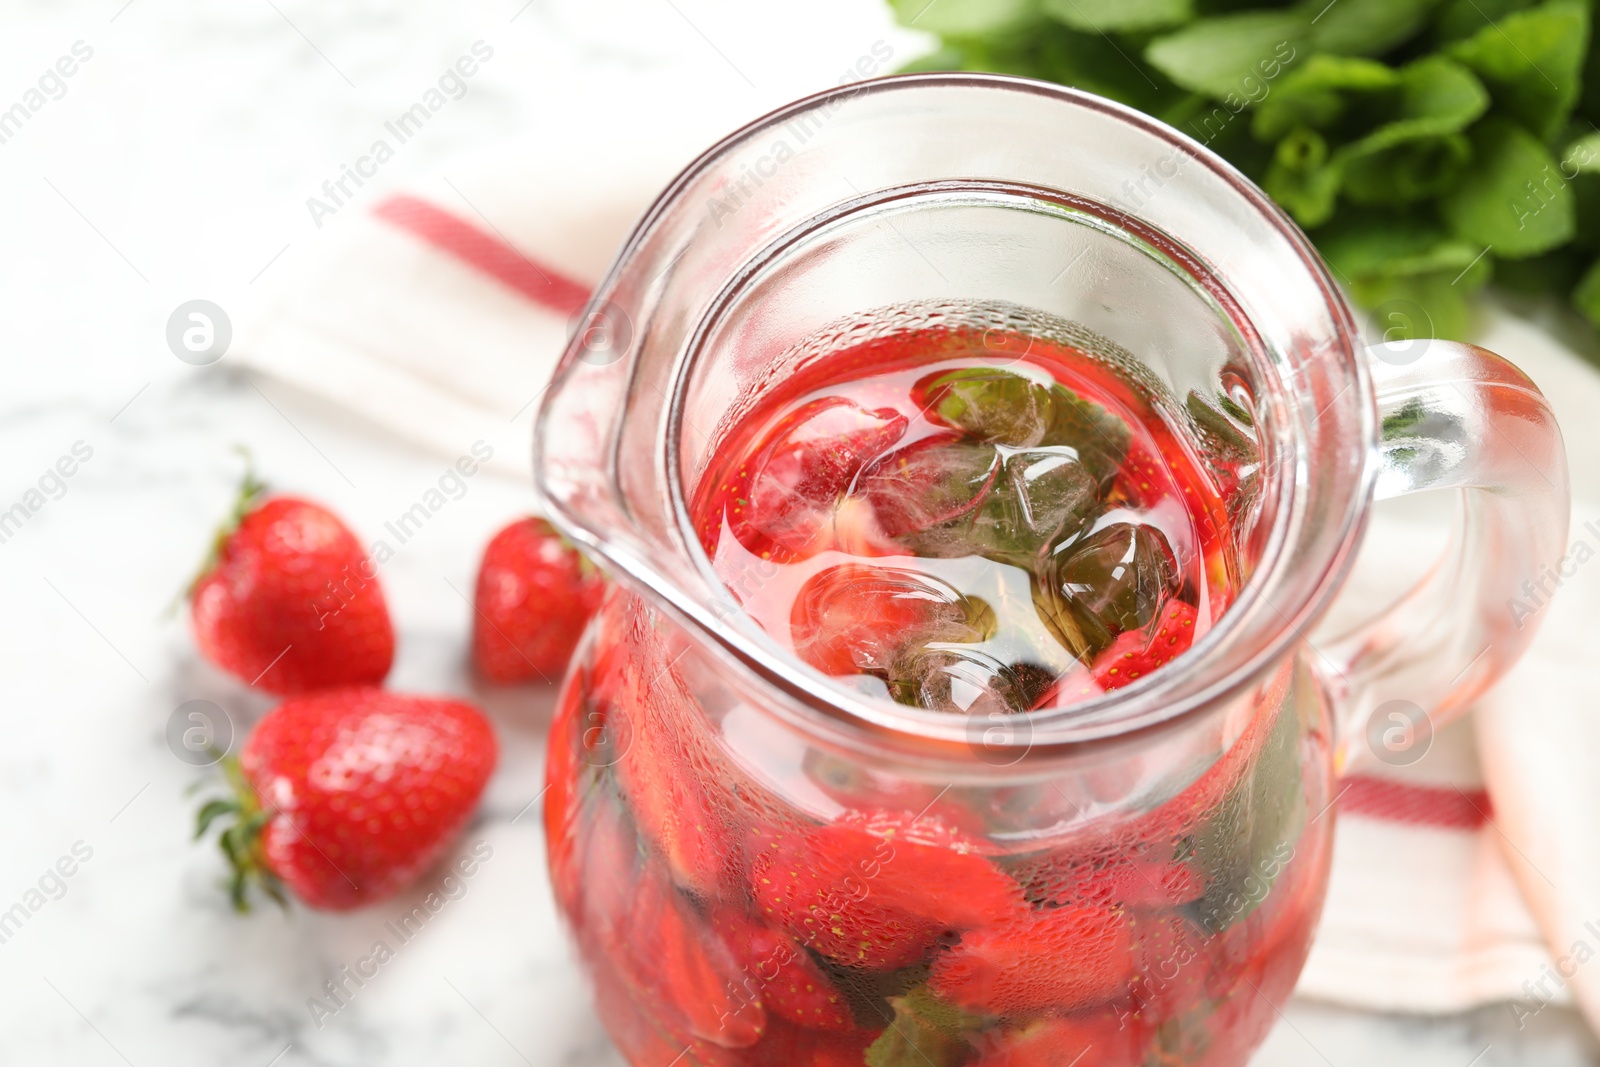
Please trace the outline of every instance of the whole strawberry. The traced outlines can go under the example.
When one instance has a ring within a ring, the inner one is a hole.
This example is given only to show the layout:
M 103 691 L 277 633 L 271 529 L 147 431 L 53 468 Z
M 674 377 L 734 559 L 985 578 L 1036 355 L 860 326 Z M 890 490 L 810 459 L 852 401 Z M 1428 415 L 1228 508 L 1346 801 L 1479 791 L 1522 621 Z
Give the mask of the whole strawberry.
M 263 488 L 248 472 L 232 517 L 218 534 L 211 555 L 190 589 L 192 629 L 201 652 L 213 663 L 249 684 L 274 693 L 291 694 L 332 687 L 379 683 L 388 673 L 394 656 L 394 634 L 375 568 L 351 531 L 331 512 L 317 504 L 285 495 L 258 501 Z
M 329 691 L 285 700 L 257 723 L 237 758 L 223 761 L 236 796 L 207 803 L 199 812 L 197 838 L 219 817 L 233 816 L 219 843 L 233 870 L 231 893 L 236 909 L 248 910 L 246 890 L 253 883 L 283 903 L 282 885 L 311 907 L 338 910 L 363 906 L 398 892 L 427 870 L 461 829 L 475 807 L 497 760 L 497 743 L 490 724 L 476 708 L 457 700 L 408 696 L 368 687 Z
M 538 679 L 558 683 L 590 616 L 597 609 L 606 584 L 599 570 L 541 519 L 528 518 L 510 524 L 495 535 L 486 548 L 477 579 L 472 647 L 474 664 L 484 677 L 500 684 Z

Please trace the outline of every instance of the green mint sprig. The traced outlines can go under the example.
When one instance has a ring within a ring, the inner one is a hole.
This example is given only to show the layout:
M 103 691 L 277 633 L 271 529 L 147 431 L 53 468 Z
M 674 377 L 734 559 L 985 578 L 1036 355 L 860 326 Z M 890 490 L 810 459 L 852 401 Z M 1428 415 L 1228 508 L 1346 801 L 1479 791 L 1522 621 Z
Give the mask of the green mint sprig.
M 1465 337 L 1472 329 L 1473 293 L 1491 280 L 1507 290 L 1561 297 L 1600 326 L 1600 58 L 1590 49 L 1591 11 L 1580 0 L 1303 0 L 889 0 L 901 23 L 939 35 L 941 48 L 905 69 L 1007 72 L 1071 85 L 1137 107 L 1205 143 L 1257 181 L 1307 231 L 1357 303 L 1377 310 L 1387 337 Z

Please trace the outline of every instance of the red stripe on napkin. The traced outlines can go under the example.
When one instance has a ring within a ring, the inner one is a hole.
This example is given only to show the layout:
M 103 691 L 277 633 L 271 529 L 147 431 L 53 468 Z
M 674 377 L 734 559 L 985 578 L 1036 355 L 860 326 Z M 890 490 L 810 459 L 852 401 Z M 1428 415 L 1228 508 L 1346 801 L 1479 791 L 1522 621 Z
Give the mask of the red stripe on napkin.
M 1341 813 L 1395 822 L 1446 829 L 1477 829 L 1490 821 L 1492 810 L 1490 800 L 1485 790 L 1413 785 L 1371 776 L 1353 775 L 1344 780 L 1338 800 Z
M 492 277 L 549 310 L 569 315 L 581 310 L 587 303 L 591 294 L 588 288 L 546 265 L 537 263 L 500 237 L 430 203 L 412 196 L 397 195 L 383 201 L 373 208 L 374 215 Z

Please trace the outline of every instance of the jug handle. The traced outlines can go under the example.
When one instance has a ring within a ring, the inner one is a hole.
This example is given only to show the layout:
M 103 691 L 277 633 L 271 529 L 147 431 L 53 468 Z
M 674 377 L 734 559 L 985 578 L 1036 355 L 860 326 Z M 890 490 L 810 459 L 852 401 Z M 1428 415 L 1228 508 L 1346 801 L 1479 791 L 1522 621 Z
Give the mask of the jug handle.
M 1378 432 L 1368 461 L 1377 465 L 1375 500 L 1439 489 L 1459 490 L 1458 514 L 1446 553 L 1417 585 L 1382 615 L 1333 640 L 1317 642 L 1338 714 L 1337 765 L 1341 772 L 1370 755 L 1397 766 L 1422 757 L 1433 733 L 1496 681 L 1517 661 L 1532 639 L 1565 560 L 1570 508 L 1566 457 L 1561 435 L 1546 399 L 1529 378 L 1502 357 L 1475 345 L 1439 340 L 1411 340 L 1376 344 L 1366 350 L 1377 394 Z

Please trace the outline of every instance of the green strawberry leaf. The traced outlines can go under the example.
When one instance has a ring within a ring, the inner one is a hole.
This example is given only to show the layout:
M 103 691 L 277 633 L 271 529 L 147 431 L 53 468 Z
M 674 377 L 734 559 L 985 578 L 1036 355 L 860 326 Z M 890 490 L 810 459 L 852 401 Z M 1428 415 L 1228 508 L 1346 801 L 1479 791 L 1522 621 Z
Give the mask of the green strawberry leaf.
M 983 1025 L 984 1020 L 941 1002 L 923 987 L 918 987 L 901 996 L 888 999 L 896 1014 L 864 1054 L 866 1067 L 957 1067 L 971 1057 L 974 1048 L 967 1040 L 966 1034 Z
M 1303 53 L 1311 18 L 1294 11 L 1253 11 L 1202 19 L 1172 33 L 1153 40 L 1144 51 L 1145 59 L 1181 87 L 1225 101 L 1232 99 L 1248 102 L 1265 98 L 1263 89 Z
M 1474 128 L 1472 136 L 1473 164 L 1459 185 L 1440 200 L 1441 213 L 1456 237 L 1492 247 L 1497 256 L 1513 258 L 1541 253 L 1569 241 L 1575 233 L 1574 197 L 1570 184 L 1560 179 L 1557 161 L 1547 147 L 1525 129 L 1506 120 L 1489 118 Z
M 1448 48 L 1451 55 L 1473 69 L 1489 87 L 1499 107 L 1542 139 L 1551 138 L 1562 128 L 1580 95 L 1580 78 L 1589 38 L 1589 16 L 1586 4 L 1558 0 L 1535 9 L 1512 13 Z

